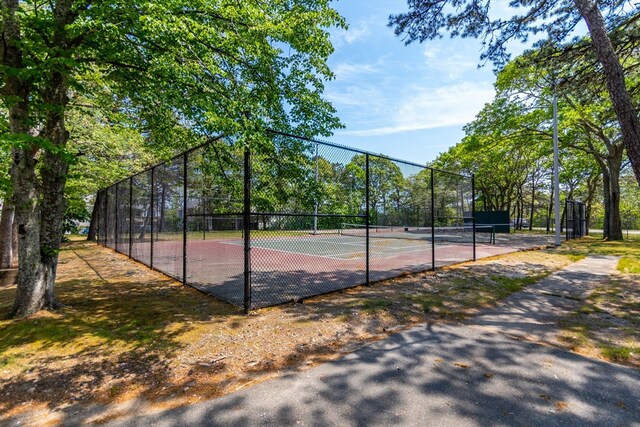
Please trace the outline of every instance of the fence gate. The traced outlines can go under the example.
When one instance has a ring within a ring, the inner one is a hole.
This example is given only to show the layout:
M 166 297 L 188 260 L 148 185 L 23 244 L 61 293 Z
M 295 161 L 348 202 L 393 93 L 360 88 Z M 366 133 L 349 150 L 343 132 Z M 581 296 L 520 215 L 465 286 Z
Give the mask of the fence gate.
M 566 200 L 565 205 L 565 222 L 566 240 L 577 239 L 585 236 L 587 228 L 586 225 L 586 215 L 585 204 L 582 202 L 570 200 Z

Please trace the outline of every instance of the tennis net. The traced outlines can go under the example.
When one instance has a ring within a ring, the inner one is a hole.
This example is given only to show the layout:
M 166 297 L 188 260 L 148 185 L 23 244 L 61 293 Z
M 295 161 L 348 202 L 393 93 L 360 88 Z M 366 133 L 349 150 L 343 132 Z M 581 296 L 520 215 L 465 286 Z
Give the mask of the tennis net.
M 422 227 L 408 226 L 369 225 L 369 238 L 397 239 L 407 239 L 431 241 L 432 237 L 434 241 L 441 242 L 464 243 L 473 243 L 473 238 L 474 228 L 472 225 L 460 226 L 436 227 L 426 226 Z M 487 243 L 491 244 L 495 243 L 495 228 L 491 225 L 475 225 L 476 242 L 481 243 Z M 339 234 L 345 236 L 362 237 L 366 236 L 367 227 L 363 224 L 342 223 Z

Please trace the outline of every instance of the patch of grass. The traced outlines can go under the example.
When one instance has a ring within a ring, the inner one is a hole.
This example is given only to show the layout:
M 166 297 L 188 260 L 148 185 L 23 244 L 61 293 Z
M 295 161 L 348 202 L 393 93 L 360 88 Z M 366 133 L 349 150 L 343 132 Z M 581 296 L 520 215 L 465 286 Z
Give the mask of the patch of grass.
M 586 315 L 601 312 L 603 311 L 595 305 L 591 303 L 588 302 L 584 304 L 579 308 L 578 308 L 577 312 L 581 314 L 585 314 Z
M 528 286 L 536 282 L 546 275 L 538 275 L 522 277 L 516 277 L 496 276 L 494 275 L 489 278 L 498 285 L 496 291 L 499 299 L 503 298 Z
M 13 364 L 14 364 L 17 359 L 17 357 L 13 355 L 9 356 L 0 357 L 0 369 L 7 367 Z
M 629 360 L 634 353 L 634 349 L 622 346 L 617 347 L 615 346 L 603 345 L 605 346 L 601 346 L 601 352 L 603 356 L 610 360 L 617 362 L 625 362 Z
M 409 297 L 410 300 L 421 307 L 422 311 L 426 313 L 432 312 L 434 308 L 439 308 L 444 306 L 443 298 L 435 295 L 427 294 L 422 295 L 413 295 Z
M 575 323 L 567 330 L 565 330 L 563 334 L 559 336 L 560 340 L 567 344 L 567 345 L 570 350 L 574 350 L 585 347 L 589 344 L 589 340 L 587 336 L 584 331 L 584 325 L 576 325 Z M 566 322 L 561 321 L 560 324 L 566 324 Z
M 386 310 L 392 305 L 392 301 L 382 298 L 371 298 L 367 299 L 355 301 L 349 304 L 352 308 L 360 309 L 366 312 L 371 313 L 378 311 Z
M 587 255 L 583 253 L 574 253 L 570 254 L 567 254 L 567 256 L 572 262 L 576 262 L 586 258 Z
M 628 274 L 640 274 L 640 258 L 622 257 L 619 261 L 617 268 L 620 272 Z
M 566 342 L 571 350 L 590 356 L 597 355 L 607 360 L 633 366 L 640 366 L 640 309 L 640 290 L 634 277 L 629 275 L 615 276 L 601 286 L 594 290 L 588 298 L 575 312 L 573 316 L 560 322 L 563 333 L 562 339 Z
M 630 236 L 630 238 L 618 241 L 610 241 L 588 236 L 584 238 L 563 243 L 558 250 L 561 253 L 571 256 L 595 254 L 602 255 L 612 255 L 625 257 L 636 261 L 640 260 L 640 239 L 635 236 Z

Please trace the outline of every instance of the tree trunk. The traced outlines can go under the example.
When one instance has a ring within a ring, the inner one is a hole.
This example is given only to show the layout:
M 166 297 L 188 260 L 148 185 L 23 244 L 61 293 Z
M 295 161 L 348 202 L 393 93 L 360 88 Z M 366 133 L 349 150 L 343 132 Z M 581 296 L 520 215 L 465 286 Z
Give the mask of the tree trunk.
M 48 107 L 44 116 L 39 136 L 49 142 L 53 147 L 44 149 L 30 137 L 30 123 L 37 118 L 30 117 L 29 104 L 31 93 L 30 83 L 22 79 L 19 72 L 4 77 L 3 96 L 11 97 L 13 101 L 9 107 L 9 121 L 11 134 L 15 137 L 24 137 L 24 143 L 13 145 L 11 175 L 13 186 L 15 213 L 18 224 L 19 247 L 19 265 L 18 282 L 12 315 L 16 317 L 28 316 L 42 309 L 56 309 L 59 305 L 53 293 L 60 244 L 62 237 L 62 224 L 65 208 L 64 192 L 68 164 L 64 156 L 68 135 L 65 126 L 64 117 L 68 99 L 68 70 L 64 68 L 64 61 L 71 55 L 66 37 L 67 28 L 75 18 L 71 1 L 56 1 L 53 12 L 55 19 L 51 41 L 61 65 L 52 69 L 46 77 L 42 92 L 42 100 Z M 16 16 L 18 0 L 3 0 L 4 9 L 2 59 L 3 65 L 19 70 L 23 69 L 20 28 Z
M 575 0 L 576 5 L 584 19 L 589 29 L 594 49 L 603 68 L 612 104 L 620 125 L 622 136 L 637 182 L 640 183 L 640 121 L 626 87 L 623 68 L 609 38 L 602 15 L 592 0 Z
M 529 231 L 532 231 L 533 227 L 534 216 L 535 206 L 535 197 L 536 183 L 535 178 L 532 174 L 532 184 L 531 203 L 530 207 L 529 226 Z
M 4 201 L 0 215 L 0 269 L 6 269 L 11 268 L 14 255 L 13 254 L 13 235 L 14 209 L 13 204 L 8 200 L 4 200 Z
M 614 158 L 610 156 L 607 160 L 609 171 L 609 202 L 610 206 L 609 211 L 609 231 L 608 240 L 622 240 L 623 238 L 622 227 L 620 215 L 620 187 L 619 180 L 621 165 L 621 159 Z
M 103 192 L 98 190 L 95 200 L 92 212 L 89 228 L 87 235 L 87 241 L 96 241 L 97 234 L 97 230 L 99 215 L 99 208 L 102 204 Z
M 12 315 L 21 317 L 34 313 L 46 305 L 45 294 L 46 283 L 42 274 L 42 266 L 40 260 L 40 228 L 38 179 L 36 173 L 38 147 L 30 141 L 29 110 L 30 84 L 17 73 L 6 73 L 4 77 L 3 97 L 13 99 L 8 108 L 10 132 L 14 138 L 23 138 L 22 144 L 13 145 L 10 172 L 13 185 L 13 200 L 18 231 L 18 250 L 19 262 L 18 281 Z M 21 34 L 17 14 L 19 0 L 3 0 L 2 40 L 0 44 L 2 65 L 15 70 L 23 69 L 22 51 L 20 46 Z
M 14 268 L 18 267 L 18 228 L 17 221 L 15 215 L 14 216 L 12 226 L 12 252 L 11 267 Z
M 599 174 L 593 174 L 588 178 L 587 183 L 588 194 L 585 203 L 585 210 L 586 228 L 585 232 L 588 236 L 591 225 L 591 217 L 593 209 L 593 202 L 597 191 L 598 185 L 600 178 Z
M 37 161 L 33 154 L 36 149 L 28 150 L 20 148 L 13 148 L 13 163 L 11 173 L 13 181 L 15 211 L 18 225 L 19 253 L 19 262 L 18 281 L 15 300 L 12 311 L 13 316 L 22 317 L 32 314 L 43 308 L 50 308 L 55 306 L 55 301 L 48 299 L 52 294 L 46 291 L 47 282 L 41 258 L 40 224 L 39 205 L 38 207 L 39 194 L 37 187 L 36 165 Z M 12 134 L 19 134 L 13 130 L 12 124 Z
M 551 189 L 550 200 L 548 205 L 547 216 L 546 233 L 550 235 L 551 229 L 551 217 L 554 207 L 554 185 L 551 185 Z
M 611 207 L 610 198 L 610 193 L 611 195 L 610 186 L 610 179 L 608 169 L 607 171 L 605 167 L 603 170 L 603 205 L 604 209 L 603 224 L 603 239 L 608 239 L 610 234 L 610 205 Z

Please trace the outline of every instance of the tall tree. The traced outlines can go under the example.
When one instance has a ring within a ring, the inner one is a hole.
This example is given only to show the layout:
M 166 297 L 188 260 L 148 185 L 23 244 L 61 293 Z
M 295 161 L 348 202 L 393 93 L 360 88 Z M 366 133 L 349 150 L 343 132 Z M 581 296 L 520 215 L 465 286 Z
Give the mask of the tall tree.
M 19 238 L 19 281 L 13 311 L 14 316 L 25 316 L 44 308 L 57 308 L 54 285 L 65 205 L 64 194 L 69 165 L 73 158 L 66 121 L 72 96 L 78 94 L 96 101 L 117 99 L 123 106 L 119 112 L 148 133 L 170 141 L 172 129 L 178 124 L 204 136 L 225 132 L 241 132 L 244 144 L 259 144 L 259 129 L 270 126 L 311 136 L 318 134 L 326 135 L 339 124 L 331 105 L 322 99 L 323 82 L 333 77 L 326 63 L 332 49 L 326 27 L 345 25 L 342 19 L 329 5 L 329 0 L 295 0 L 257 1 L 169 0 L 161 2 L 146 0 L 54 0 L 47 2 L 28 0 L 2 0 L 0 57 L 1 97 L 3 107 L 8 114 L 12 152 L 11 174 Z
M 506 63 L 509 57 L 506 45 L 511 40 L 526 41 L 533 35 L 545 32 L 554 43 L 561 43 L 571 37 L 579 21 L 585 20 L 591 36 L 591 45 L 599 60 L 600 70 L 604 74 L 610 99 L 621 129 L 622 138 L 638 183 L 640 183 L 640 120 L 627 89 L 623 67 L 610 39 L 610 32 L 624 21 L 635 23 L 639 17 L 640 5 L 618 0 L 607 0 L 595 2 L 591 0 L 536 0 L 530 1 L 516 0 L 509 3 L 517 14 L 508 19 L 491 17 L 490 0 L 441 1 L 437 0 L 408 0 L 409 12 L 390 16 L 389 25 L 395 27 L 396 34 L 405 36 L 406 43 L 419 42 L 441 37 L 445 30 L 453 36 L 482 38 L 485 49 L 480 59 L 494 61 L 499 68 Z
M 12 200 L 11 180 L 8 173 L 10 162 L 11 145 L 7 144 L 5 138 L 0 138 L 0 269 L 11 268 L 15 257 L 14 253 L 16 249 L 13 244 L 15 240 L 13 234 L 14 212 L 14 208 Z M 0 136 L 5 136 L 8 132 L 8 122 L 4 116 L 0 122 Z

